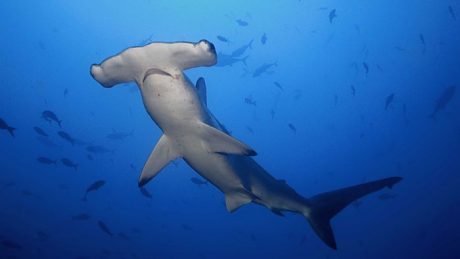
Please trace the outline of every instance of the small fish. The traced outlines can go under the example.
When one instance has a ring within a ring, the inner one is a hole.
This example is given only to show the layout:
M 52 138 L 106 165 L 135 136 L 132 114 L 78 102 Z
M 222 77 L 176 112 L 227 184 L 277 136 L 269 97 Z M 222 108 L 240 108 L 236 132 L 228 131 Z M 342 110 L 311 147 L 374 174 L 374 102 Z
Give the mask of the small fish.
M 150 199 L 154 197 L 148 192 L 148 190 L 144 187 L 139 188 L 140 191 L 143 196 L 148 198 Z
M 241 19 L 237 19 L 236 21 L 238 25 L 244 27 L 248 26 L 248 22 L 245 21 Z
M 191 231 L 194 229 L 192 227 L 186 224 L 181 224 L 181 227 L 185 230 Z
M 10 182 L 6 183 L 3 185 L 1 190 L 4 190 L 10 187 L 12 187 L 16 185 L 16 183 L 14 182 Z
M 217 64 L 214 66 L 220 67 L 229 66 L 233 66 L 233 64 L 235 64 L 239 62 L 243 63 L 246 67 L 246 59 L 250 56 L 246 56 L 242 58 L 238 58 L 231 55 L 224 54 L 220 52 L 219 52 L 217 56 L 218 56 L 217 60 Z
M 62 121 L 58 119 L 58 118 L 54 112 L 47 110 L 46 110 L 42 112 L 42 116 L 41 117 L 45 120 L 51 123 L 52 121 L 56 121 L 54 122 L 58 123 L 59 127 L 61 127 L 61 123 Z
M 62 158 L 61 161 L 65 166 L 73 168 L 76 170 L 78 169 L 78 165 L 69 159 L 67 158 Z
M 129 132 L 118 132 L 114 130 L 113 131 L 113 132 L 106 135 L 106 139 L 107 138 L 111 140 L 123 140 L 128 137 L 133 135 L 133 131 Z
M 191 177 L 190 179 L 192 183 L 193 183 L 200 186 L 201 185 L 207 184 L 207 181 L 202 180 L 199 178 L 195 177 Z
M 4 239 L 1 243 L 5 248 L 10 249 L 21 250 L 22 248 L 22 246 L 20 244 L 10 240 Z
M 337 9 L 332 9 L 329 14 L 329 19 L 331 25 L 333 21 L 337 16 L 336 11 L 336 10 Z
M 365 62 L 362 63 L 362 64 L 364 68 L 366 76 L 367 74 L 368 76 L 369 71 L 369 67 L 367 63 Z
M 58 135 L 62 138 L 67 141 L 73 145 L 75 144 L 75 141 L 67 132 L 63 131 L 58 131 Z
M 423 48 L 423 53 L 427 52 L 426 51 L 426 44 L 425 39 L 423 34 L 419 34 L 419 38 L 422 44 Z
M 247 97 L 245 97 L 244 102 L 249 105 L 253 105 L 256 106 L 256 101 L 254 101 L 252 95 L 251 95 Z
M 125 233 L 121 232 L 117 234 L 119 237 L 123 239 L 128 241 L 131 240 Z
M 252 128 L 248 126 L 246 126 L 246 129 L 252 134 L 254 134 L 254 132 Z
M 258 67 L 253 73 L 252 77 L 257 77 L 264 73 L 267 73 L 268 69 L 269 69 L 273 66 L 276 66 L 277 64 L 277 62 L 273 62 L 275 63 L 265 63 Z
M 56 165 L 57 164 L 57 160 L 53 160 L 49 158 L 45 157 L 39 157 L 38 156 L 37 161 L 43 164 L 48 164 L 46 165 L 54 164 Z
M 350 87 L 352 95 L 355 96 L 356 92 L 356 90 L 354 86 L 355 85 L 351 85 Z
M 47 241 L 49 237 L 49 235 L 42 231 L 38 231 L 37 230 L 35 239 L 41 242 Z
M 275 80 L 274 85 L 282 91 L 284 91 L 284 90 L 280 83 L 276 81 Z
M 267 41 L 267 36 L 265 32 L 261 37 L 260 40 L 261 44 L 265 45 Z
M 49 136 L 44 130 L 39 127 L 33 127 L 33 128 L 37 134 L 41 135 L 42 136 L 47 137 Z
M 100 220 L 98 220 L 98 225 L 99 227 L 102 231 L 110 236 L 113 236 L 113 234 L 110 230 L 105 223 Z
M 2 129 L 7 130 L 12 137 L 14 137 L 14 130 L 16 130 L 16 128 L 14 128 L 8 125 L 4 120 L 0 118 L 0 129 Z
M 336 94 L 334 94 L 334 106 L 337 106 L 338 102 L 338 95 Z
M 154 39 L 154 34 L 151 34 L 149 37 L 141 41 L 140 41 L 138 45 L 141 46 L 142 46 L 152 43 Z
M 89 192 L 93 192 L 98 190 L 103 186 L 105 185 L 106 181 L 102 180 L 98 180 L 96 181 L 87 187 L 86 191 L 83 198 L 82 197 L 82 201 L 87 201 L 87 196 Z
M 80 139 L 74 138 L 73 138 L 75 146 L 76 145 L 83 146 L 87 146 L 91 144 L 91 143 L 85 141 Z
M 450 86 L 444 90 L 438 99 L 437 99 L 435 107 L 433 111 L 429 116 L 429 117 L 434 119 L 437 113 L 443 110 L 444 110 L 447 105 L 453 98 L 455 94 L 455 90 L 456 90 L 455 86 Z
M 81 221 L 88 220 L 92 217 L 91 216 L 85 213 L 81 213 L 79 214 L 78 214 L 74 216 L 72 216 L 72 220 L 76 220 Z
M 405 102 L 403 105 L 403 115 L 405 124 L 408 124 L 409 123 L 409 119 L 407 115 L 407 106 Z
M 86 149 L 88 152 L 100 154 L 107 153 L 113 153 L 114 151 L 115 150 L 111 150 L 103 146 L 96 145 L 93 145 L 86 147 Z
M 64 97 L 67 97 L 69 91 L 68 88 L 65 88 L 64 93 L 63 92 Z
M 270 111 L 271 118 L 273 121 L 275 114 L 275 112 L 272 108 Z
M 393 103 L 395 95 L 393 92 L 392 94 L 388 95 L 385 100 L 385 110 L 387 110 L 390 104 Z
M 356 209 L 360 207 L 362 204 L 362 202 L 358 200 L 356 202 L 355 200 L 352 204 Z
M 384 193 L 380 195 L 377 198 L 380 200 L 386 200 L 393 199 L 397 196 L 396 194 L 388 193 Z
M 303 235 L 299 243 L 299 245 L 303 245 L 307 239 L 307 236 L 305 235 Z
M 87 159 L 91 161 L 95 160 L 94 159 L 92 155 L 91 154 L 87 154 Z
M 361 31 L 360 26 L 356 24 L 354 26 L 355 29 L 358 33 L 358 35 Z
M 293 124 L 289 123 L 288 126 L 295 134 L 296 132 L 296 128 Z
M 449 5 L 448 8 L 450 14 L 453 19 L 456 20 L 456 17 L 453 7 Z
M 31 191 L 27 190 L 22 190 L 21 193 L 21 195 L 31 197 L 35 196 L 34 195 Z
M 295 91 L 294 89 L 294 98 L 296 101 L 300 99 L 302 96 L 302 91 L 300 89 L 296 89 Z
M 235 58 L 239 57 L 245 53 L 248 48 L 252 48 L 252 46 L 253 40 L 252 40 L 247 44 L 243 45 L 232 52 L 230 56 L 234 58 Z
M 230 42 L 226 37 L 219 35 L 218 34 L 217 39 L 223 42 L 228 43 Z

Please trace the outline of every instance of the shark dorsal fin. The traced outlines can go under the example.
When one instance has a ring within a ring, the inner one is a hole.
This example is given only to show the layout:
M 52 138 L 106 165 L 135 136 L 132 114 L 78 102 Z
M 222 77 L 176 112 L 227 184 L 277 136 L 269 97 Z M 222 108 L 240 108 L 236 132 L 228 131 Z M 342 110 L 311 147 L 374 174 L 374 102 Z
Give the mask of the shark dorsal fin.
M 140 187 L 144 185 L 153 178 L 170 162 L 180 157 L 180 154 L 176 151 L 171 142 L 166 135 L 162 135 L 160 139 L 146 162 L 143 169 L 138 183 Z
M 207 106 L 207 94 L 206 85 L 205 81 L 203 77 L 201 77 L 197 80 L 196 84 L 196 88 L 198 93 L 198 95 L 201 101 L 204 105 L 205 106 Z
M 215 128 L 208 125 L 202 122 L 198 122 L 199 124 L 201 137 L 203 145 L 209 152 L 228 154 L 242 155 L 249 156 L 254 156 L 258 154 L 252 148 L 236 139 Z

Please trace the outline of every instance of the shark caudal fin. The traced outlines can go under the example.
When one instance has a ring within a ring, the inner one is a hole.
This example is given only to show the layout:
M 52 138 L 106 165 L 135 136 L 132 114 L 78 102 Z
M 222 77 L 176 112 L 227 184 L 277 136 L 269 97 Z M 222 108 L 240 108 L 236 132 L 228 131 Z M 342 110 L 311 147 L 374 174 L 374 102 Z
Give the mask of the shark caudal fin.
M 336 243 L 333 231 L 331 226 L 330 221 L 335 215 L 354 201 L 366 195 L 377 191 L 385 187 L 392 188 L 392 186 L 403 179 L 400 177 L 392 177 L 353 186 L 324 193 L 319 194 L 309 199 L 308 198 L 309 210 L 303 214 L 307 219 L 315 232 L 328 246 L 334 249 L 337 249 Z

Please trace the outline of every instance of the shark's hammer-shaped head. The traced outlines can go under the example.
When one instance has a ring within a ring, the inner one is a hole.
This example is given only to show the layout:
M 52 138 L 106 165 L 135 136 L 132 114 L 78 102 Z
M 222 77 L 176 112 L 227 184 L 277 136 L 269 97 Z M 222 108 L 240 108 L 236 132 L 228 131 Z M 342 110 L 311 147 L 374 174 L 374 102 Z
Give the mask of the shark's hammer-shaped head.
M 117 84 L 135 81 L 140 86 L 147 72 L 152 69 L 159 70 L 171 75 L 176 75 L 189 68 L 204 66 L 211 66 L 217 63 L 217 57 L 214 45 L 206 40 L 202 40 L 196 43 L 186 42 L 164 43 L 153 43 L 140 47 L 135 47 L 129 48 L 114 56 L 108 58 L 100 64 L 93 64 L 90 71 L 93 78 L 105 87 L 111 87 Z

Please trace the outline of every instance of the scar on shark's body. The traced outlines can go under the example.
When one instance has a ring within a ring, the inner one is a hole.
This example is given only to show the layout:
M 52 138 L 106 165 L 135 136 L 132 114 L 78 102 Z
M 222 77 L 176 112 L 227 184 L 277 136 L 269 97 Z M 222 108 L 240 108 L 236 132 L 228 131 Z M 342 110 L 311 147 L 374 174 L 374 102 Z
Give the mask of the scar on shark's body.
M 181 158 L 203 178 L 224 193 L 227 210 L 233 212 L 242 206 L 251 202 L 264 206 L 277 215 L 283 215 L 283 212 L 291 212 L 303 215 L 320 238 L 331 248 L 337 248 L 330 221 L 335 215 L 357 199 L 386 187 L 391 188 L 403 178 L 392 177 L 327 192 L 308 198 L 301 196 L 283 180 L 275 179 L 252 158 L 256 153 L 251 147 L 231 136 L 228 132 L 207 107 L 205 79 L 199 78 L 195 86 L 182 71 L 195 67 L 212 66 L 217 62 L 216 52 L 213 44 L 205 40 L 195 43 L 186 42 L 166 43 L 152 43 L 142 47 L 129 48 L 99 64 L 91 65 L 91 74 L 102 86 L 110 88 L 118 84 L 135 81 L 139 87 L 147 112 L 163 133 L 146 162 L 139 178 L 139 186 L 143 186 L 154 177 L 173 160 Z

